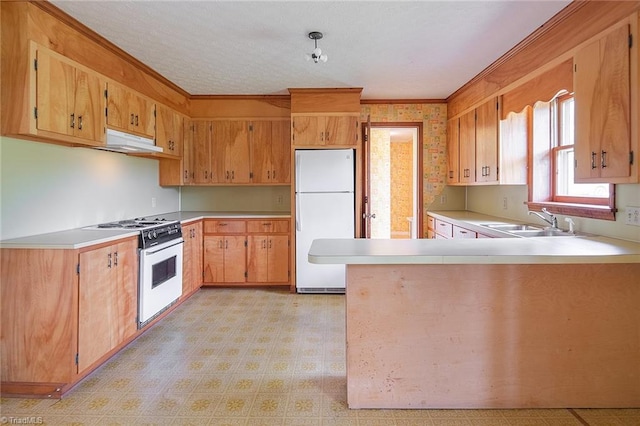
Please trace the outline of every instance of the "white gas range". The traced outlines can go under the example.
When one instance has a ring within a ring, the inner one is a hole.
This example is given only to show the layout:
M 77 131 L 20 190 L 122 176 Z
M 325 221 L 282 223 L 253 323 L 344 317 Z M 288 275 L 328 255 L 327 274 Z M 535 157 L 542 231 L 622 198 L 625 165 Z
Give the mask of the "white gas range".
M 108 229 L 139 230 L 139 242 L 138 246 L 139 260 L 138 305 L 138 329 L 142 328 L 175 303 L 182 294 L 183 237 L 180 222 L 161 219 L 136 218 L 136 219 L 105 223 L 83 229 Z

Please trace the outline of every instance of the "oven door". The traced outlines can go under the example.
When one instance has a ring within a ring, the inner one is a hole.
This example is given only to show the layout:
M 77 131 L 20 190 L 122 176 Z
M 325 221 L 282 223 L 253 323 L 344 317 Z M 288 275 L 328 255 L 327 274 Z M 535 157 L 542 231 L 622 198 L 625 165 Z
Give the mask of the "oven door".
M 150 248 L 140 250 L 140 266 L 138 312 L 138 327 L 141 328 L 175 302 L 182 294 L 183 239 L 179 238 Z

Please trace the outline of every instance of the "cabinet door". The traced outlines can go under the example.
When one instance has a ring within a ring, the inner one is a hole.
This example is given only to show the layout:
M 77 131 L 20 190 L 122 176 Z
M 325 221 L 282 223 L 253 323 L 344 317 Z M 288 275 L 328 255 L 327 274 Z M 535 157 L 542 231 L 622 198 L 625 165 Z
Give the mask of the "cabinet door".
M 193 182 L 197 184 L 217 182 L 217 177 L 212 169 L 215 164 L 211 159 L 211 123 L 208 121 L 192 121 L 191 145 L 192 153 Z
M 271 133 L 271 169 L 270 181 L 274 183 L 291 183 L 291 123 L 288 119 L 282 121 L 276 121 L 272 122 Z
M 497 156 L 498 148 L 498 103 L 496 99 L 485 103 L 476 109 L 476 159 L 475 163 L 476 177 L 476 182 L 497 182 L 497 165 L 498 160 Z
M 251 153 L 252 181 L 255 183 L 270 183 L 273 168 L 271 155 L 272 151 L 272 125 L 276 124 L 269 121 L 252 121 L 251 140 Z
M 102 81 L 98 75 L 77 69 L 75 75 L 74 111 L 76 119 L 76 124 L 74 130 L 74 135 L 87 140 L 95 141 L 96 143 L 104 141 L 104 111 L 102 107 L 104 98 L 103 93 L 103 85 Z
M 305 146 L 324 145 L 324 117 L 314 116 L 294 116 L 292 119 L 292 127 L 291 131 L 293 144 L 299 146 Z
M 447 126 L 447 154 L 448 152 L 447 161 L 448 166 L 447 173 L 447 184 L 454 184 L 459 183 L 459 126 L 460 120 L 456 118 L 448 121 Z
M 224 249 L 225 240 L 223 236 L 204 236 L 203 241 L 203 269 L 204 273 L 203 277 L 204 283 L 221 283 L 225 282 L 224 271 L 224 261 L 225 247 Z
M 194 183 L 195 179 L 195 171 L 194 167 L 195 161 L 194 134 L 194 127 L 192 121 L 185 120 L 183 129 L 184 131 L 182 158 L 181 176 L 180 178 L 184 184 L 188 185 Z
M 45 50 L 40 49 L 37 53 L 38 66 L 36 75 L 37 95 L 37 129 L 66 135 L 72 135 L 75 124 L 74 103 L 75 69 L 72 65 L 59 59 Z
M 113 259 L 112 273 L 116 273 L 116 278 L 112 283 L 114 292 L 112 295 L 116 309 L 115 320 L 112 325 L 113 330 L 112 335 L 115 339 L 112 343 L 112 347 L 117 346 L 134 335 L 137 330 L 137 310 L 138 290 L 137 286 L 139 273 L 137 251 L 138 243 L 136 239 L 119 243 L 114 247 L 112 255 Z
M 156 120 L 156 145 L 163 148 L 163 153 L 168 155 L 179 156 L 182 146 L 176 147 L 175 140 L 177 122 L 175 122 L 174 117 L 179 116 L 173 110 L 163 105 L 157 105 Z
M 113 262 L 112 247 L 107 247 L 86 252 L 80 254 L 79 304 L 78 339 L 78 372 L 82 372 L 113 348 L 112 324 L 117 321 L 117 307 L 113 304 L 112 289 L 114 276 L 111 271 L 114 267 Z
M 459 179 L 461 183 L 471 183 L 475 182 L 475 109 L 460 117 L 459 134 L 459 158 L 460 162 L 459 169 Z
M 324 145 L 356 145 L 358 141 L 358 118 L 354 116 L 325 116 L 325 126 Z
M 183 255 L 183 297 L 190 294 L 201 286 L 203 273 L 202 260 L 202 222 L 182 226 L 183 236 L 185 240 Z
M 233 283 L 244 283 L 246 280 L 246 236 L 226 236 L 224 239 L 224 282 Z
M 629 36 L 629 25 L 624 25 L 602 38 L 594 42 L 577 52 L 574 59 L 575 127 L 575 155 L 576 161 L 575 178 L 576 182 L 605 182 L 611 178 L 622 178 L 630 176 L 630 155 L 631 147 L 630 124 Z
M 128 105 L 128 92 L 124 87 L 111 83 L 107 83 L 107 125 L 112 128 L 123 131 L 129 131 L 135 122 L 135 114 L 132 113 Z
M 215 157 L 212 161 L 216 163 L 218 182 L 237 183 L 250 183 L 249 138 L 249 122 L 245 121 L 234 121 L 213 121 L 212 144 L 214 148 Z
M 285 283 L 289 282 L 289 237 L 285 235 L 272 235 L 268 237 L 267 247 L 268 253 L 268 269 L 267 278 L 269 283 Z
M 261 283 L 268 282 L 268 237 L 265 235 L 248 235 L 247 260 L 247 280 L 250 282 Z
M 130 130 L 150 138 L 155 138 L 155 103 L 131 91 L 129 91 L 127 95 L 128 103 L 134 118 L 130 128 Z
M 172 153 L 178 157 L 182 157 L 184 140 L 184 117 L 180 114 L 174 111 L 172 115 L 173 117 L 173 136 Z

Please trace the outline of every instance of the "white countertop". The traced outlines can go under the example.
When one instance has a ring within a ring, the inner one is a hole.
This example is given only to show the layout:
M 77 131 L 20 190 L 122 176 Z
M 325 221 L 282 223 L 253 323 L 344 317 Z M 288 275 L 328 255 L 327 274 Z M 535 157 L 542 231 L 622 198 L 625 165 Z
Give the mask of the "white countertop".
M 311 263 L 326 264 L 524 264 L 579 263 L 640 263 L 640 243 L 586 234 L 575 236 L 521 238 L 505 232 L 488 228 L 480 225 L 491 223 L 523 223 L 517 221 L 466 211 L 429 211 L 429 215 L 483 234 L 500 238 L 458 239 L 419 239 L 415 240 L 399 239 L 388 240 L 342 239 L 315 239 L 310 249 L 308 257 Z M 541 227 L 545 225 L 533 222 L 531 224 Z
M 79 249 L 90 246 L 114 241 L 131 236 L 137 236 L 140 231 L 105 229 L 89 229 L 78 228 L 69 230 L 30 236 L 0 241 L 0 248 L 25 249 Z M 157 218 L 171 220 L 177 220 L 183 223 L 187 223 L 207 218 L 244 218 L 248 219 L 265 218 L 291 218 L 290 212 L 225 212 L 185 211 L 146 216 L 150 218 Z
M 318 239 L 313 241 L 308 256 L 309 262 L 319 264 L 540 264 L 585 263 L 640 263 L 640 244 L 631 242 L 603 237 L 575 237 L 492 238 L 472 239 L 403 239 L 384 240 L 380 239 Z

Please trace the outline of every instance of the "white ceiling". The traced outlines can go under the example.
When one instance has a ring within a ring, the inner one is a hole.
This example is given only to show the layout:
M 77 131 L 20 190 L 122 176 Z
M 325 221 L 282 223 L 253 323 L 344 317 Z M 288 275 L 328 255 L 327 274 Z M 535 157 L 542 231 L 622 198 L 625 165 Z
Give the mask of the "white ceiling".
M 288 94 L 287 88 L 318 87 L 363 87 L 362 99 L 445 99 L 567 5 L 569 0 L 519 1 L 223 1 L 97 0 L 50 0 L 58 7 L 191 94 L 219 95 L 228 94 Z M 329 58 L 327 63 L 306 62 L 305 57 L 315 46 L 307 36 L 310 31 L 320 31 L 325 35 L 317 44 Z

